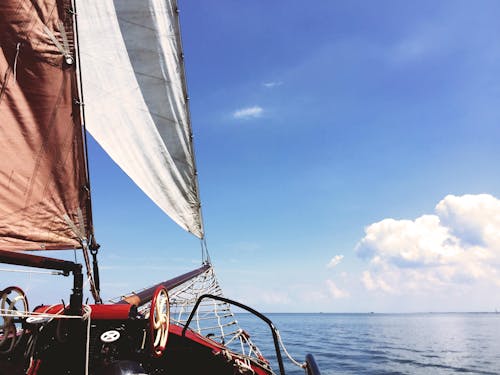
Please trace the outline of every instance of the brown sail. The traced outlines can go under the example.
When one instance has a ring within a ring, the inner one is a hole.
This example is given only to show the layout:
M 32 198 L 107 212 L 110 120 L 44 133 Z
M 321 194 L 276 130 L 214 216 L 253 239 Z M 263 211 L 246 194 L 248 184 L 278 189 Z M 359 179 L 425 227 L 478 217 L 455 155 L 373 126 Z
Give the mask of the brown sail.
M 83 137 L 74 60 L 73 24 L 70 0 L 33 1 L 1 0 L 0 5 L 0 250 L 31 250 L 80 248 L 82 239 L 87 238 L 90 230 L 89 199 Z

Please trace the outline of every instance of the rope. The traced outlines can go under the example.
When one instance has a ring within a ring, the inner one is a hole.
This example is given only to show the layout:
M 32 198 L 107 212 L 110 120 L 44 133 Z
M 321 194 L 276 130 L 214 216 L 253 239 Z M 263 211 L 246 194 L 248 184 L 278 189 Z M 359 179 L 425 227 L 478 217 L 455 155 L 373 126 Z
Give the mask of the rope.
M 42 25 L 45 33 L 50 39 L 65 59 L 67 64 L 73 64 L 73 58 L 69 49 L 69 44 L 67 38 L 66 32 L 62 23 L 63 22 L 59 22 L 60 31 L 63 41 L 64 46 L 58 41 L 55 35 L 46 25 Z
M 204 237 L 204 238 L 200 240 L 201 249 L 202 253 L 202 263 L 204 264 L 206 263 L 211 264 L 211 260 L 206 239 L 206 237 Z
M 6 269 L 0 268 L 0 271 L 3 272 L 24 273 L 31 274 L 33 273 L 40 274 L 61 275 L 64 275 L 64 272 L 58 271 L 40 271 L 30 270 Z
M 84 310 L 85 312 L 82 317 L 83 319 L 87 319 L 87 329 L 86 346 L 85 367 L 85 375 L 89 375 L 90 347 L 90 342 L 91 320 L 91 314 L 92 310 L 90 306 L 88 305 L 84 305 Z
M 8 309 L 0 309 L 0 316 L 6 317 L 19 318 L 28 318 L 32 317 L 40 319 L 47 319 L 46 323 L 50 322 L 55 319 L 72 319 L 87 320 L 86 340 L 85 365 L 85 375 L 89 375 L 90 347 L 91 316 L 92 310 L 89 305 L 83 305 L 83 310 L 84 312 L 82 316 L 68 315 L 63 315 L 62 313 L 65 308 L 63 307 L 56 313 L 49 313 L 45 312 L 41 313 L 25 311 L 16 311 Z M 53 305 L 46 308 L 45 311 L 47 311 L 56 305 Z
M 90 290 L 93 297 L 96 303 L 101 303 L 102 301 L 100 296 L 97 290 L 91 271 L 90 261 L 87 250 L 87 246 L 86 245 L 82 247 L 82 249 L 83 255 L 86 267 L 86 271 L 88 279 L 90 286 Z
M 15 311 L 7 309 L 0 309 L 0 316 L 6 317 L 25 318 L 29 318 L 31 317 L 49 319 L 49 321 L 56 319 L 81 319 L 85 317 L 85 313 L 83 316 L 63 315 L 61 314 L 64 310 L 64 308 L 60 308 L 62 309 L 56 313 L 50 313 L 42 312 L 44 313 L 33 312 L 29 312 Z M 49 310 L 56 305 L 50 306 L 45 310 Z
M 246 357 L 252 358 L 258 361 L 262 360 L 262 354 L 256 345 L 251 341 L 249 337 L 239 325 L 234 314 L 231 310 L 230 305 L 224 302 L 219 301 L 207 301 L 200 304 L 192 323 L 192 329 L 202 335 L 207 335 L 213 340 L 217 341 L 229 348 L 233 351 L 241 354 Z M 210 294 L 218 296 L 223 296 L 222 290 L 219 284 L 214 270 L 211 268 L 204 273 L 180 286 L 169 291 L 171 306 L 171 311 L 172 321 L 180 325 L 184 325 L 200 295 L 205 294 Z
M 306 363 L 301 363 L 295 360 L 288 352 L 283 342 L 280 334 L 278 330 L 279 329 L 275 329 L 276 335 L 277 333 L 278 340 L 284 352 L 293 364 L 301 368 L 305 369 L 307 365 Z
M 261 352 L 239 325 L 237 320 L 228 303 L 216 301 L 203 301 L 199 306 L 190 327 L 199 334 L 207 337 L 224 345 L 231 350 L 264 364 L 263 357 Z M 219 296 L 223 296 L 222 290 L 219 284 L 215 272 L 211 266 L 207 271 L 202 274 L 187 281 L 183 284 L 173 289 L 169 290 L 170 308 L 170 321 L 183 327 L 195 304 L 200 296 L 204 294 L 209 294 Z M 138 307 L 140 313 L 148 314 L 150 308 L 150 302 Z

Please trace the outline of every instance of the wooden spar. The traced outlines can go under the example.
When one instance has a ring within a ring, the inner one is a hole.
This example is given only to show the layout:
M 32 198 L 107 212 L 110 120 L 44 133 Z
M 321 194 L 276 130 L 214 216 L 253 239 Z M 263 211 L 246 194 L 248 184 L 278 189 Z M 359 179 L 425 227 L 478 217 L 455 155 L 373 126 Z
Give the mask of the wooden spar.
M 63 260 L 41 256 L 17 252 L 0 250 L 0 263 L 31 267 L 37 268 L 57 270 L 62 271 L 66 275 L 72 272 L 81 272 L 81 265 L 70 261 Z
M 160 286 L 164 287 L 168 290 L 174 288 L 207 271 L 212 266 L 209 264 L 204 264 L 203 266 L 190 272 L 184 274 L 174 278 L 157 284 L 149 288 L 137 293 L 133 293 L 129 296 L 123 298 L 121 301 L 117 302 L 119 304 L 130 304 L 138 306 L 144 304 L 148 302 L 152 299 L 156 289 Z

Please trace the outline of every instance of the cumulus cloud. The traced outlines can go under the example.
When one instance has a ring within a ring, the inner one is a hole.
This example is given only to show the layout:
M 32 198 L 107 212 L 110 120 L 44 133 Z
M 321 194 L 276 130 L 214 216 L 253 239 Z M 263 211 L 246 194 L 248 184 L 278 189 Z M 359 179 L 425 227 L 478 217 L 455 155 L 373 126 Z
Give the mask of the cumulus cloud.
M 333 257 L 327 265 L 327 268 L 333 268 L 339 264 L 342 260 L 345 257 L 342 255 L 337 255 Z
M 263 112 L 263 108 L 259 106 L 255 106 L 251 107 L 244 108 L 237 110 L 233 113 L 233 117 L 237 119 L 255 118 L 261 116 Z
M 326 282 L 329 294 L 334 298 L 338 299 L 343 298 L 345 298 L 349 296 L 349 292 L 340 289 L 334 282 L 334 281 L 328 279 Z
M 481 195 L 465 195 L 461 197 L 451 196 L 447 197 L 437 205 L 436 210 L 441 220 L 442 224 L 449 228 L 452 234 L 460 238 L 464 245 L 476 245 L 488 248 L 495 248 L 500 251 L 500 201 L 491 195 L 483 194 Z
M 366 289 L 394 293 L 413 291 L 423 292 L 479 282 L 500 286 L 500 200 L 488 194 L 458 196 L 448 195 L 436 205 L 435 214 L 424 215 L 414 220 L 405 220 L 385 219 L 370 225 L 365 230 L 365 235 L 356 246 L 356 253 L 370 262 L 369 269 L 363 273 L 361 280 Z

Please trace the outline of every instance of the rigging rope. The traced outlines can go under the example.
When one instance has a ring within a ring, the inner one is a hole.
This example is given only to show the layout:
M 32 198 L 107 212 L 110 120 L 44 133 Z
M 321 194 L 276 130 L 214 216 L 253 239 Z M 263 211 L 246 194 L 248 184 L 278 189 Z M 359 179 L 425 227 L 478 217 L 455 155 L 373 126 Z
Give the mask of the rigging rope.
M 190 327 L 199 334 L 220 343 L 236 353 L 240 353 L 244 356 L 259 362 L 264 366 L 268 365 L 257 346 L 251 341 L 250 337 L 240 326 L 228 303 L 214 300 L 200 303 Z M 184 326 L 196 303 L 201 295 L 208 294 L 219 296 L 224 296 L 215 274 L 214 270 L 211 266 L 203 273 L 170 290 L 169 289 L 170 309 L 170 319 L 172 323 Z M 150 310 L 150 302 L 138 307 L 140 313 L 147 315 Z M 123 298 L 122 296 L 110 301 L 115 303 Z
M 278 329 L 275 328 L 275 331 L 279 341 L 280 345 L 287 356 L 292 363 L 297 366 L 301 368 L 306 369 L 307 365 L 304 361 L 304 363 L 301 363 L 297 361 L 290 355 L 285 346 L 282 340 L 282 338 L 278 330 Z
M 56 313 L 49 313 L 45 312 L 41 313 L 25 311 L 18 311 L 7 309 L 0 309 L 0 316 L 4 317 L 19 318 L 32 318 L 36 319 L 30 323 L 34 323 L 38 322 L 44 324 L 48 323 L 55 319 L 73 319 L 86 320 L 87 322 L 86 336 L 85 371 L 85 375 L 89 374 L 90 343 L 91 317 L 92 310 L 91 306 L 85 304 L 83 307 L 83 312 L 82 316 L 70 315 L 65 315 L 61 314 L 66 310 L 64 306 Z M 48 311 L 57 305 L 47 306 L 46 311 Z M 32 359 L 30 363 L 34 363 Z
M 252 341 L 249 334 L 240 326 L 228 303 L 212 300 L 207 302 L 201 301 L 189 329 L 218 342 L 233 351 L 241 354 L 246 358 L 250 358 L 257 361 L 265 366 L 269 366 L 265 360 L 260 350 Z M 203 273 L 170 290 L 169 289 L 170 309 L 170 318 L 171 322 L 184 326 L 196 303 L 201 295 L 208 294 L 223 297 L 222 290 L 218 282 L 214 269 L 211 267 Z M 292 363 L 302 369 L 306 369 L 306 363 L 300 363 L 292 357 L 285 346 L 278 330 L 274 328 L 281 348 Z M 149 314 L 150 302 L 139 307 L 139 313 Z M 124 296 L 111 300 L 117 302 Z
M 94 299 L 96 303 L 102 303 L 102 300 L 97 289 L 91 270 L 90 260 L 88 254 L 88 250 L 87 245 L 83 245 L 82 248 L 83 256 L 85 261 L 87 277 L 90 285 L 90 290 Z
M 61 276 L 59 275 L 64 275 L 64 272 L 60 271 L 48 271 L 28 270 L 14 269 L 4 268 L 0 268 L 0 272 L 7 272 L 18 273 L 37 274 L 43 274 L 56 275 Z
M 202 264 L 211 264 L 211 261 L 210 256 L 208 251 L 208 247 L 206 239 L 206 237 L 203 237 L 200 241 L 201 248 L 202 254 Z
M 240 327 L 238 322 L 228 303 L 213 300 L 201 303 L 195 315 L 195 331 L 214 340 L 219 342 L 234 351 L 261 362 L 263 357 L 262 354 L 255 344 L 250 340 L 250 336 Z M 191 280 L 187 283 L 175 288 L 170 291 L 171 311 L 171 319 L 180 325 L 184 325 L 199 297 L 204 294 L 209 294 L 219 296 L 224 296 L 218 281 L 214 270 L 211 266 L 206 272 Z

